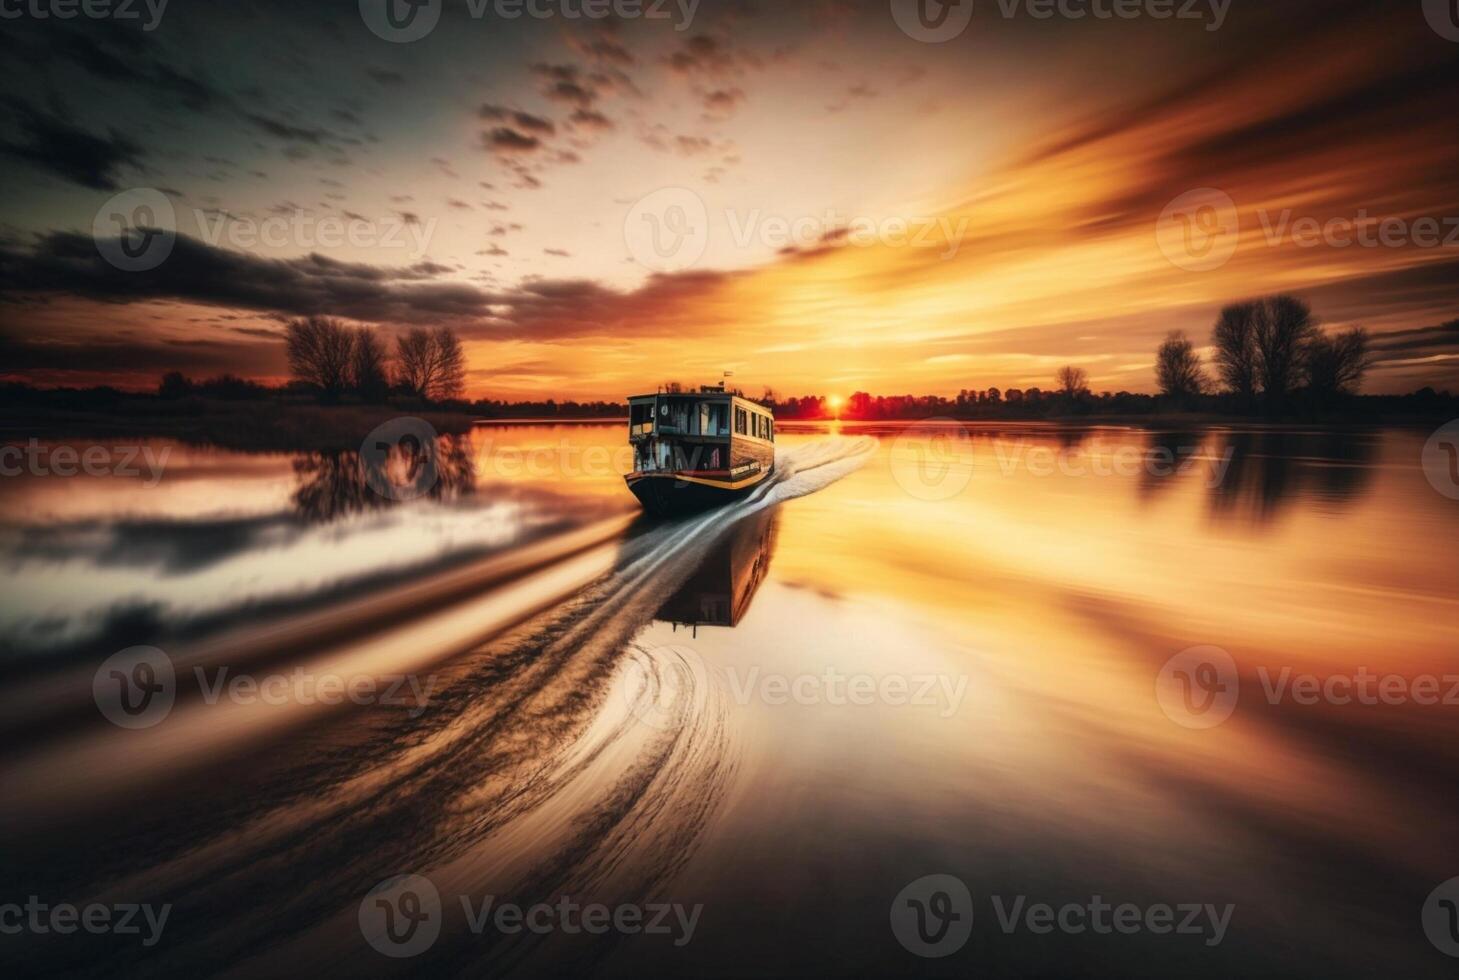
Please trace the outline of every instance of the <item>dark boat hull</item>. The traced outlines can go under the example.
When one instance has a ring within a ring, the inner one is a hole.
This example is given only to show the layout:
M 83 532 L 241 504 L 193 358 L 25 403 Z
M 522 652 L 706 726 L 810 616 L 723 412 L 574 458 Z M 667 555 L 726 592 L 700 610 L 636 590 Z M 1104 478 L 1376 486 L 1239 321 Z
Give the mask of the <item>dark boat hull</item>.
M 628 486 L 648 513 L 664 516 L 678 515 L 697 512 L 717 507 L 743 499 L 763 484 L 773 473 L 773 468 L 735 482 L 688 477 L 672 473 L 630 474 L 625 477 Z

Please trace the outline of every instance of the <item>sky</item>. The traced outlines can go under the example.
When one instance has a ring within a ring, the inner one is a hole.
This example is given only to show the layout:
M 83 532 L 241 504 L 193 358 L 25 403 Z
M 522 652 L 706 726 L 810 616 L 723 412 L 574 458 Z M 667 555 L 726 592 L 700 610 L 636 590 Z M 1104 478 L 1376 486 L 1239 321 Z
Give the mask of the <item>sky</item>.
M 1281 291 L 1307 298 L 1326 329 L 1368 328 L 1379 359 L 1366 390 L 1459 389 L 1459 29 L 1444 4 L 1417 0 L 921 0 L 761 2 L 698 0 L 427 0 L 410 20 L 389 0 L 309 4 L 138 0 L 104 18 L 64 17 L 54 0 L 13 0 L 1 12 L 11 73 L 0 107 L 0 379 L 150 389 L 164 371 L 286 380 L 282 330 L 295 317 L 322 313 L 394 333 L 416 326 L 450 326 L 466 341 L 469 395 L 505 399 L 616 399 L 673 380 L 708 383 L 727 371 L 752 394 L 953 393 L 965 388 L 1051 387 L 1059 366 L 1084 367 L 1095 390 L 1154 391 L 1154 350 L 1169 331 L 1184 330 L 1207 356 L 1211 327 L 1224 303 Z

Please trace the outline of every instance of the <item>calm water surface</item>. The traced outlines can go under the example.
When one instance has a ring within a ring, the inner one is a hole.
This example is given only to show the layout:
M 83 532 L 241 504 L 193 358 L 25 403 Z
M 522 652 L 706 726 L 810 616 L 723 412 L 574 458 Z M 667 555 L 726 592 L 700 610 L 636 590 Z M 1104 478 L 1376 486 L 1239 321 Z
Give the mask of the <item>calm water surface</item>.
M 708 517 L 656 523 L 641 519 L 618 474 L 628 467 L 621 426 L 482 425 L 468 439 L 443 441 L 431 493 L 399 502 L 371 491 L 354 456 L 249 455 L 170 444 L 162 479 L 18 476 L 0 483 L 0 673 L 4 674 L 6 895 L 174 904 L 158 945 L 76 936 L 0 946 L 26 966 L 79 969 L 101 952 L 108 971 L 504 973 L 586 968 L 607 975 L 823 974 L 1445 976 L 1453 965 L 1428 942 L 1419 918 L 1429 892 L 1459 871 L 1451 786 L 1459 770 L 1459 704 L 1341 704 L 1266 695 L 1282 676 L 1423 675 L 1456 675 L 1459 508 L 1425 481 L 1421 433 L 859 425 L 784 426 L 776 484 L 761 498 Z M 691 941 L 658 935 L 471 932 L 460 895 L 503 901 L 702 904 Z M 1224 935 L 1004 931 L 990 898 L 1003 902 L 1231 905 Z M 952 874 L 968 884 L 976 910 L 967 944 L 944 959 L 918 959 L 900 945 L 889 923 L 895 897 L 916 878 Z M 360 903 L 377 882 L 402 873 L 426 876 L 441 895 L 441 935 L 416 958 L 384 958 L 362 938 Z M 137 643 L 164 650 L 177 675 L 175 701 L 155 723 L 129 731 L 101 720 L 92 684 L 103 659 Z M 205 696 L 221 668 L 230 676 L 413 677 L 430 693 L 410 703 L 342 705 Z M 1230 655 L 1218 706 L 1160 676 L 1173 655 L 1209 645 Z

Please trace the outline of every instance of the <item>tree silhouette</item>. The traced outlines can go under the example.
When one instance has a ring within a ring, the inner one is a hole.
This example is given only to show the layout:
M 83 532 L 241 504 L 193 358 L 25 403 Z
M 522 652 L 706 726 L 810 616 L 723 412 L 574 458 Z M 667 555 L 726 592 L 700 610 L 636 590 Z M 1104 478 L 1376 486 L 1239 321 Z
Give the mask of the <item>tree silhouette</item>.
M 1214 361 L 1220 381 L 1230 392 L 1238 396 L 1244 405 L 1252 404 L 1258 391 L 1260 360 L 1256 339 L 1256 327 L 1259 303 L 1253 300 L 1229 305 L 1222 309 L 1213 333 L 1212 342 L 1215 348 Z
M 1081 368 L 1070 366 L 1065 366 L 1058 371 L 1056 378 L 1060 392 L 1067 398 L 1074 399 L 1079 397 L 1088 391 L 1088 374 Z
M 1200 361 L 1190 340 L 1181 332 L 1176 331 L 1169 334 L 1157 353 L 1157 377 L 1162 393 L 1173 398 L 1182 399 L 1203 393 L 1207 384 Z
M 1369 336 L 1364 328 L 1356 327 L 1336 335 L 1318 334 L 1309 341 L 1304 356 L 1306 376 L 1309 391 L 1319 403 L 1329 403 L 1339 397 L 1354 394 L 1360 389 L 1363 379 L 1372 362 L 1369 350 Z
M 389 390 L 387 367 L 388 355 L 384 343 L 373 329 L 361 326 L 354 332 L 350 371 L 350 385 L 363 401 L 370 403 L 384 402 Z
M 337 399 L 349 383 L 351 362 L 354 346 L 353 334 L 342 322 L 330 317 L 315 315 L 292 321 L 286 327 L 286 353 L 290 370 L 296 379 L 319 388 L 327 400 Z
M 397 338 L 397 362 L 400 382 L 418 397 L 430 400 L 443 400 L 459 396 L 464 389 L 465 357 L 459 340 L 449 328 L 441 327 L 432 332 L 422 328 L 415 328 Z
M 1260 373 L 1263 395 L 1269 411 L 1277 412 L 1287 404 L 1304 374 L 1306 352 L 1312 341 L 1320 335 L 1309 305 L 1304 301 L 1289 295 L 1277 295 L 1258 303 L 1255 336 L 1260 358 Z

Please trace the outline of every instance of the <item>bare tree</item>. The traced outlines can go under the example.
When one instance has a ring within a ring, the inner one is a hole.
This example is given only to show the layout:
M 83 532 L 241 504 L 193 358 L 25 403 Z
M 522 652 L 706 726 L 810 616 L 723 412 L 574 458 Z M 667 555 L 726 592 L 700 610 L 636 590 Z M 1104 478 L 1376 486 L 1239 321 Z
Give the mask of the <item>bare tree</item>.
M 425 328 L 414 328 L 396 338 L 396 363 L 399 383 L 421 398 L 425 398 L 434 377 L 434 359 L 432 337 Z
M 458 398 L 464 391 L 466 366 L 464 352 L 460 341 L 452 330 L 446 327 L 440 327 L 433 333 L 432 342 L 435 358 L 435 375 L 432 383 L 427 390 L 430 397 L 437 401 Z
M 1260 374 L 1263 393 L 1269 409 L 1275 411 L 1287 403 L 1303 376 L 1305 351 L 1319 332 L 1309 305 L 1304 301 L 1289 295 L 1277 295 L 1262 301 L 1258 308 L 1256 338 L 1260 359 Z
M 351 362 L 354 344 L 352 334 L 348 327 L 334 318 L 314 315 L 292 321 L 286 327 L 286 350 L 289 367 L 295 379 L 318 387 L 326 399 L 336 400 L 349 383 Z
M 383 401 L 388 394 L 389 384 L 387 373 L 388 354 L 385 345 L 373 328 L 361 327 L 354 332 L 350 371 L 350 386 L 365 402 L 376 403 Z
M 1177 331 L 1169 334 L 1158 350 L 1157 359 L 1157 378 L 1163 394 L 1180 399 L 1204 393 L 1207 384 L 1201 363 L 1192 343 L 1183 333 Z
M 1220 381 L 1232 393 L 1238 396 L 1248 405 L 1253 401 L 1258 389 L 1260 360 L 1256 336 L 1256 327 L 1259 316 L 1259 302 L 1248 301 L 1229 305 L 1221 311 L 1212 336 L 1212 342 L 1215 348 L 1214 361 Z
M 1074 399 L 1088 391 L 1088 374 L 1081 368 L 1070 366 L 1065 366 L 1058 371 L 1056 378 L 1060 392 L 1067 398 Z
M 433 332 L 420 328 L 415 328 L 397 338 L 397 362 L 400 382 L 422 399 L 442 400 L 459 396 L 464 388 L 465 358 L 459 339 L 449 328 L 442 327 Z
M 1319 402 L 1329 402 L 1338 396 L 1355 394 L 1361 387 L 1362 381 L 1372 362 L 1367 331 L 1359 326 L 1336 335 L 1318 334 L 1309 341 L 1304 356 L 1304 365 L 1309 390 Z

